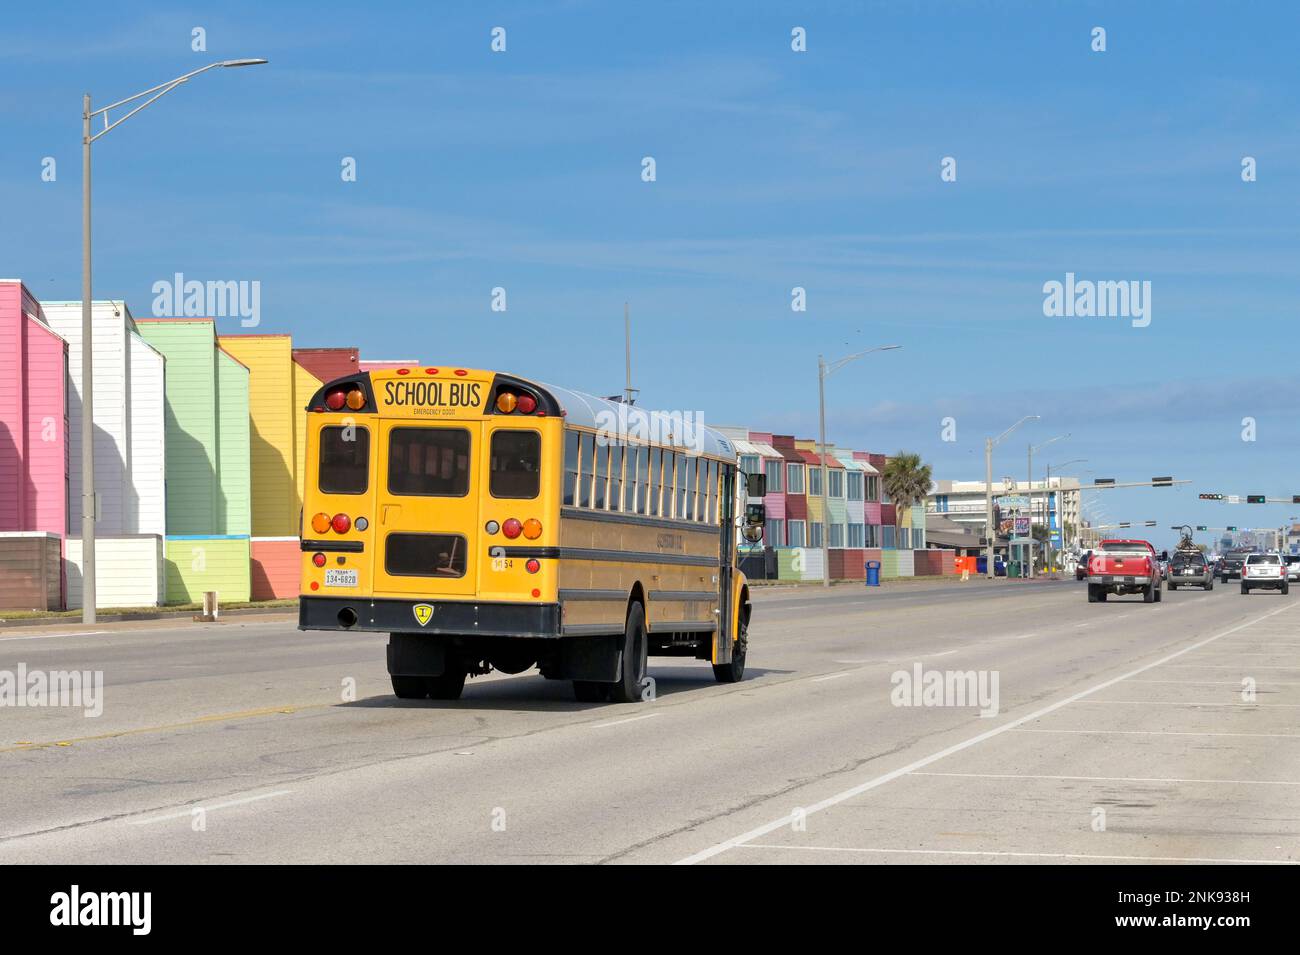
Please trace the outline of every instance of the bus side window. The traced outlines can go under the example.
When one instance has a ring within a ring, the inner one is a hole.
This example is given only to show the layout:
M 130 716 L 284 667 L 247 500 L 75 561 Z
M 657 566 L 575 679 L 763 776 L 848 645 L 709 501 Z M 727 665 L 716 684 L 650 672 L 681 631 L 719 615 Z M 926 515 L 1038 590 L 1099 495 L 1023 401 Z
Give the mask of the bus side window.
M 623 450 L 626 463 L 625 470 L 623 511 L 627 513 L 637 513 L 637 486 L 638 448 L 629 445 Z
M 685 459 L 686 471 L 686 503 L 684 515 L 685 519 L 692 521 L 696 520 L 696 487 L 697 483 L 696 464 L 696 458 L 687 454 Z
M 661 465 L 661 450 L 653 447 L 649 449 L 650 460 L 648 494 L 646 507 L 644 513 L 651 516 L 657 516 L 659 512 L 659 501 L 662 484 Z
M 581 440 L 582 449 L 579 479 L 579 495 L 578 506 L 586 508 L 591 507 L 592 497 L 592 490 L 595 468 L 595 453 L 596 447 L 594 434 L 583 433 Z
M 564 480 L 563 505 L 572 506 L 576 505 L 576 490 L 578 481 L 579 461 L 579 432 L 570 430 L 565 432 L 564 439 Z
M 609 447 L 597 439 L 595 446 L 596 461 L 594 490 L 592 506 L 597 509 L 606 509 L 607 492 L 609 473 L 608 463 Z
M 609 486 L 608 509 L 614 511 L 620 510 L 622 501 L 623 467 L 624 449 L 618 445 L 611 445 L 609 449 Z
M 652 448 L 642 447 L 637 450 L 637 509 L 636 513 L 644 515 L 649 514 L 649 498 L 651 489 L 650 476 L 650 460 Z

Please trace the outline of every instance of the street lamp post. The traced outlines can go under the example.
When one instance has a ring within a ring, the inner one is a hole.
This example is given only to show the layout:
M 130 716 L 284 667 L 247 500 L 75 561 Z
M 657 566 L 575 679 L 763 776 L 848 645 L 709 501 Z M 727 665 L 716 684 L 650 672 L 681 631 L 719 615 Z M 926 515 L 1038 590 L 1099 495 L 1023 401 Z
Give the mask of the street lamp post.
M 83 623 L 91 624 L 96 621 L 96 603 L 95 523 L 97 518 L 94 487 L 93 348 L 91 242 L 91 147 L 94 142 L 172 90 L 199 74 L 218 67 L 226 68 L 265 64 L 267 59 L 237 59 L 213 63 L 92 112 L 90 94 L 83 95 L 83 149 L 82 340 L 81 345 L 82 411 L 81 446 L 82 472 L 82 578 Z M 109 111 L 144 98 L 150 97 L 116 120 L 110 122 Z M 104 128 L 92 135 L 91 126 L 93 118 L 103 115 Z
M 1030 506 L 1030 530 L 1027 560 L 1028 570 L 1027 577 L 1032 579 L 1034 575 L 1033 532 L 1033 508 L 1034 498 L 1032 484 L 1032 465 L 1033 455 L 1051 444 L 1069 437 L 1069 432 L 1048 440 L 1037 446 L 1030 444 L 1028 449 L 1027 493 Z M 1044 500 L 1045 524 L 1048 524 L 1047 513 L 1048 495 L 1045 487 Z M 1050 525 L 1047 528 L 1050 536 Z
M 819 399 L 821 488 L 823 523 L 821 547 L 823 558 L 823 587 L 829 588 L 829 521 L 828 498 L 829 469 L 827 462 L 825 423 L 825 400 L 824 385 L 826 378 L 845 365 L 868 354 L 881 351 L 901 349 L 901 345 L 888 345 L 874 347 L 827 363 L 822 355 L 818 355 Z
M 992 510 L 992 450 L 1005 438 L 1027 421 L 1040 419 L 1039 415 L 1026 415 L 996 438 L 986 438 L 986 524 L 986 577 L 992 580 L 995 576 L 994 543 L 994 534 Z

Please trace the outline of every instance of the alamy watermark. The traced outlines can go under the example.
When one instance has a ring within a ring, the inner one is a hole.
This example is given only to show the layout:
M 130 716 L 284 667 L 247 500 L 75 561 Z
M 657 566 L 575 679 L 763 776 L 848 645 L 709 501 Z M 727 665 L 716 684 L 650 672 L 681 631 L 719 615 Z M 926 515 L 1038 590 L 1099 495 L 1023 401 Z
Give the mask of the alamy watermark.
M 250 328 L 260 326 L 260 280 L 212 280 L 204 282 L 185 279 L 183 273 L 177 272 L 172 280 L 158 280 L 151 286 L 155 297 L 151 306 L 154 317 L 173 317 L 240 318 L 241 327 Z
M 103 671 L 28 670 L 26 663 L 19 663 L 16 670 L 0 670 L 0 707 L 78 707 L 84 710 L 83 716 L 90 718 L 99 717 L 103 711 Z
M 596 414 L 597 442 L 600 446 L 625 444 L 630 442 L 642 444 L 657 444 L 680 448 L 692 454 L 703 454 L 704 417 L 702 411 L 648 411 L 625 404 L 618 404 L 617 410 L 603 409 Z
M 1130 318 L 1133 327 L 1147 327 L 1151 321 L 1151 282 L 1134 280 L 1106 281 L 1077 280 L 1074 272 L 1067 272 L 1064 282 L 1049 280 L 1041 286 L 1044 295 L 1043 314 L 1047 317 L 1081 317 Z
M 925 670 L 918 661 L 910 671 L 898 670 L 891 675 L 891 704 L 900 707 L 979 707 L 981 717 L 993 717 L 999 713 L 999 670 L 964 671 Z

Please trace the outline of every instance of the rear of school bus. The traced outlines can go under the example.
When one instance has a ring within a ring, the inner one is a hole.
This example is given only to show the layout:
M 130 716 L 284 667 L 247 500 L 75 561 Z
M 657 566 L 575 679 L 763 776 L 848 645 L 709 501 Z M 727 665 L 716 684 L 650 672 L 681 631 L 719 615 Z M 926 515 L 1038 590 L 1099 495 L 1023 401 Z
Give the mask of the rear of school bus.
M 509 376 L 473 369 L 414 367 L 355 374 L 323 386 L 308 405 L 299 629 L 376 631 L 389 634 L 388 663 L 395 693 L 401 697 L 457 698 L 468 676 L 494 668 L 516 673 L 547 660 L 562 631 L 557 586 L 561 470 L 542 463 L 561 460 L 563 419 L 556 403 L 542 388 Z

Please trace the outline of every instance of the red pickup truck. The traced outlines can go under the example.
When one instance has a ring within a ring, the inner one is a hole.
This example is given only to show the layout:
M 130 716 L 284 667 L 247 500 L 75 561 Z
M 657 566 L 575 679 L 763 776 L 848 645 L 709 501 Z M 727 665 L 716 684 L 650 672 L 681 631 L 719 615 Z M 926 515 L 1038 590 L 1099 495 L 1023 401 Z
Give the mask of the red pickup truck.
M 1104 602 L 1109 594 L 1142 594 L 1145 603 L 1160 602 L 1162 598 L 1162 581 L 1158 558 L 1153 546 L 1146 540 L 1132 540 L 1113 539 L 1101 541 L 1094 550 L 1089 564 L 1087 580 L 1089 602 Z

